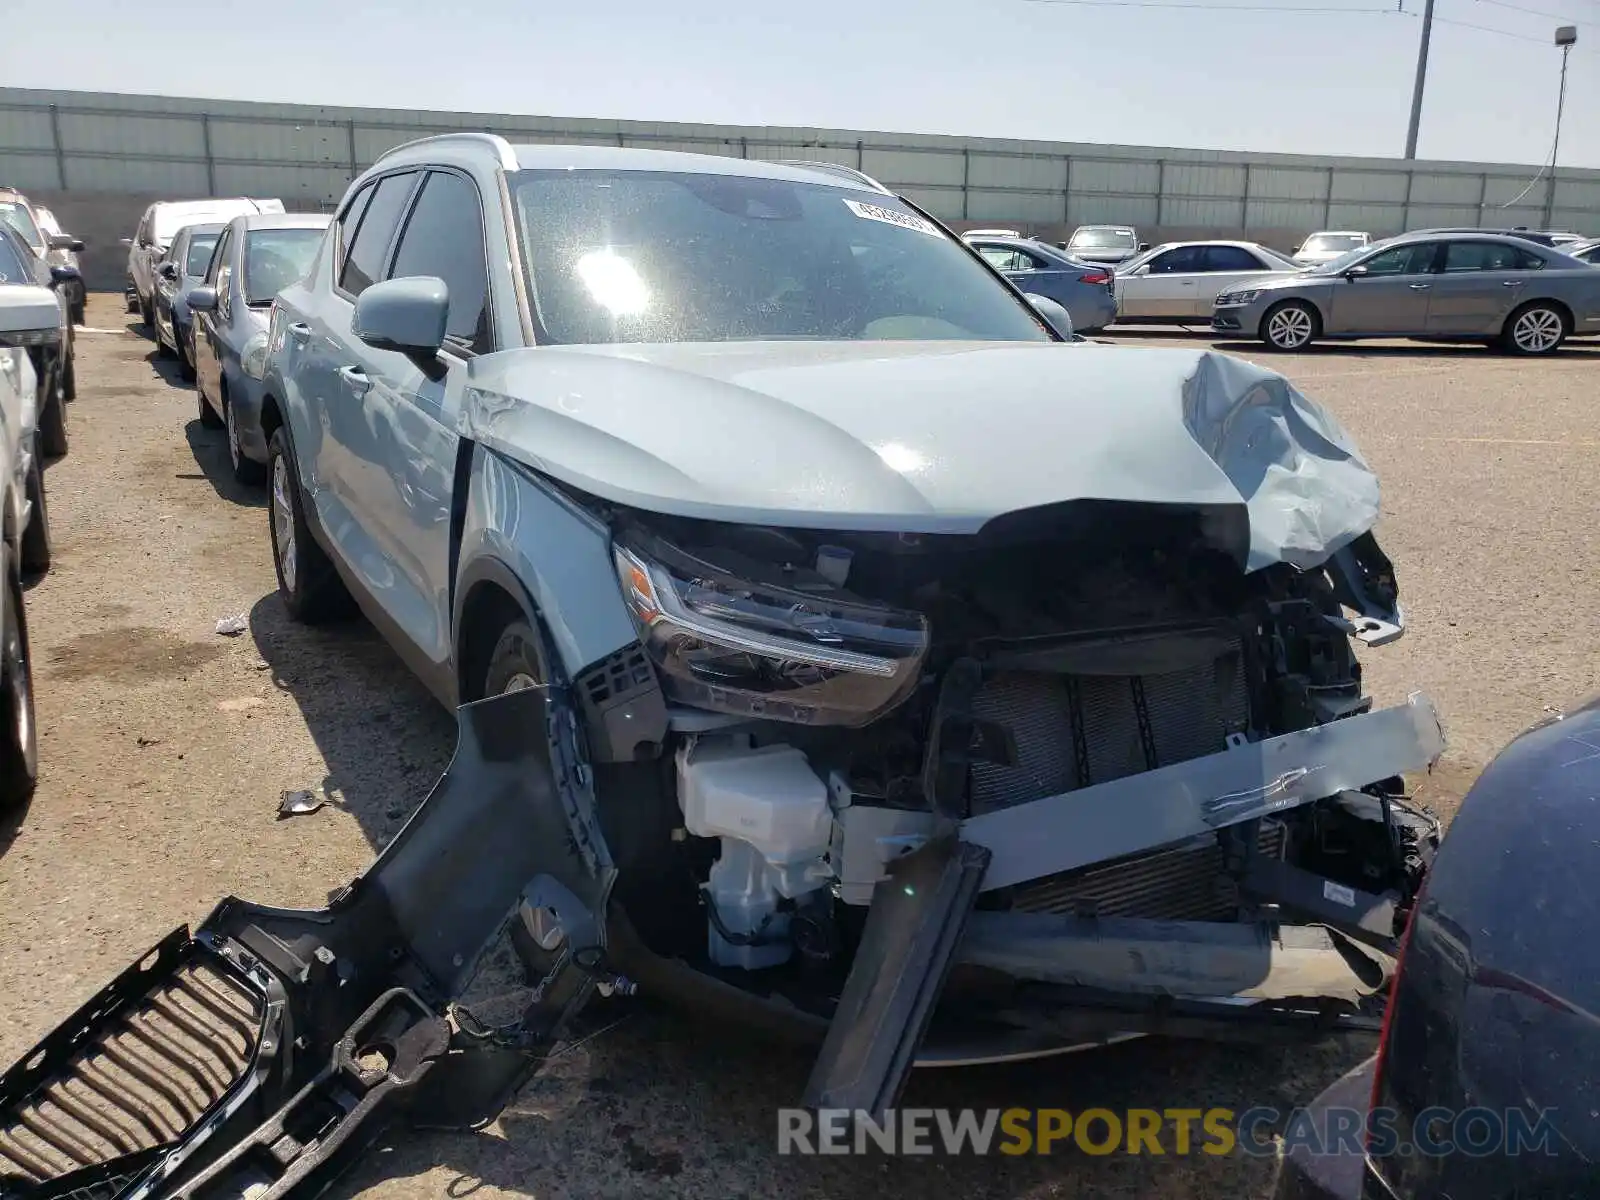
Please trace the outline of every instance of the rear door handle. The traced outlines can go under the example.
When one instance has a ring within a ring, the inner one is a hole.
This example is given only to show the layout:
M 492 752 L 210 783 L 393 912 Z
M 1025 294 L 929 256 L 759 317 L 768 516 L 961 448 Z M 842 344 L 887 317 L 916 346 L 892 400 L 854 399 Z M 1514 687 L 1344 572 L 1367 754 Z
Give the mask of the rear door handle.
M 1520 280 L 1506 280 L 1501 282 L 1503 287 L 1509 287 L 1513 288 L 1522 286 L 1524 281 Z
M 338 369 L 337 373 L 343 382 L 353 390 L 357 396 L 363 395 L 371 386 L 371 379 L 360 366 L 346 366 Z
M 288 326 L 288 333 L 297 341 L 302 342 L 309 338 L 311 330 L 308 324 L 304 323 L 293 323 Z
M 1426 290 L 1431 288 L 1431 284 L 1425 283 L 1415 283 L 1408 285 L 1410 290 Z

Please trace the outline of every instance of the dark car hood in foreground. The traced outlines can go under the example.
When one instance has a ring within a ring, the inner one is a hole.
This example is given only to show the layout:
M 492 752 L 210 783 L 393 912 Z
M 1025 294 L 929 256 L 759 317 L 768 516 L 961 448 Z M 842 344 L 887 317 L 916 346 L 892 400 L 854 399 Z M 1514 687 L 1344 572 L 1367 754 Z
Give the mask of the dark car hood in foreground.
M 819 529 L 971 534 L 1001 514 L 1082 499 L 1203 507 L 1243 505 L 1249 519 L 1249 570 L 1279 561 L 1313 566 L 1374 525 L 1380 504 L 1377 480 L 1335 418 L 1271 371 L 1209 351 L 1149 350 L 1061 343 L 793 342 L 549 347 L 505 352 L 474 361 L 462 416 L 464 434 L 567 484 L 616 503 L 679 516 Z

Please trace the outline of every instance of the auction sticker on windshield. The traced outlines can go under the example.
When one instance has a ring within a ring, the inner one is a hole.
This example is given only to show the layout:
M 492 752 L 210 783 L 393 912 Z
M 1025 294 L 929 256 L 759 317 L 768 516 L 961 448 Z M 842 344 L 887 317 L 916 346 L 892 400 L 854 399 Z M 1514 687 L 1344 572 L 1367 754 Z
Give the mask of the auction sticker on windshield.
M 939 230 L 931 223 L 916 215 L 846 198 L 843 202 L 859 217 L 893 225 L 936 236 L 942 236 Z

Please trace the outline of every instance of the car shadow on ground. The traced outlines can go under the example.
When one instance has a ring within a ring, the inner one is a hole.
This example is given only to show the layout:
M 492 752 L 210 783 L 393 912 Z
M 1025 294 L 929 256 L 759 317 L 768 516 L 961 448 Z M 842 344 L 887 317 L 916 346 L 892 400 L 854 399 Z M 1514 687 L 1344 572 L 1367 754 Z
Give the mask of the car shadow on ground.
M 265 486 L 240 484 L 234 475 L 225 431 L 221 429 L 208 429 L 197 417 L 187 422 L 184 428 L 184 434 L 200 472 L 193 478 L 204 478 L 210 482 L 218 497 L 231 503 L 250 508 L 265 508 L 268 502 L 268 494 Z
M 152 347 L 146 357 L 154 372 L 168 385 L 182 390 L 193 390 L 193 385 L 182 378 L 179 362 L 175 357 L 170 357 L 162 353 L 160 349 Z
M 248 613 L 249 632 L 263 661 L 268 664 L 274 686 L 292 697 L 328 770 L 325 778 L 305 780 L 303 788 L 317 788 L 354 817 L 374 851 L 385 846 L 441 776 L 456 746 L 456 720 L 425 690 L 367 621 L 357 617 L 314 628 L 293 622 L 276 591 L 260 599 Z
M 1255 1132 L 1268 1146 L 1265 1155 L 1203 1153 L 1208 1138 L 1195 1118 L 1187 1153 L 1180 1153 L 1171 1120 L 1158 1136 L 1162 1154 L 1084 1153 L 1068 1135 L 1045 1154 L 921 1155 L 778 1156 L 778 1108 L 797 1105 L 814 1052 L 772 1044 L 638 1001 L 622 1024 L 553 1057 L 484 1133 L 390 1133 L 331 1193 L 338 1200 L 350 1200 L 384 1181 L 413 1180 L 400 1196 L 436 1192 L 462 1199 L 484 1186 L 519 1195 L 759 1196 L 765 1199 L 874 1196 L 919 1200 L 933 1194 L 1001 1199 L 1059 1194 L 1090 1197 L 1265 1196 L 1277 1178 L 1271 1136 L 1282 1131 L 1290 1113 L 1373 1052 L 1371 1035 L 1272 1045 L 1234 1045 L 1150 1039 L 1029 1063 L 915 1072 L 900 1108 L 998 1111 L 1013 1109 L 1106 1110 L 1125 1122 L 1128 1109 L 1228 1110 L 1234 1118 L 1259 1105 L 1277 1110 Z M 1105 1142 L 1108 1126 L 1094 1124 L 1091 1144 Z M 585 1023 L 606 1031 L 605 1022 L 591 1009 Z

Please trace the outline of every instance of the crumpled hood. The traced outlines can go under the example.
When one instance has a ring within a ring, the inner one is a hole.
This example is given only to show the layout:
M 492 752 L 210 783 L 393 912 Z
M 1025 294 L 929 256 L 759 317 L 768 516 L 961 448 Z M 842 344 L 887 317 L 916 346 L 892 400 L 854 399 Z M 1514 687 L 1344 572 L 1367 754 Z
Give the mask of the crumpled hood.
M 543 347 L 487 355 L 472 362 L 461 418 L 463 434 L 577 489 L 643 510 L 724 521 L 836 530 L 971 534 L 1001 514 L 1081 499 L 1201 506 L 1244 505 L 1249 519 L 1249 570 L 1280 561 L 1313 567 L 1376 523 L 1379 507 L 1378 482 L 1339 423 L 1275 373 L 1215 352 L 1054 343 L 795 342 Z

